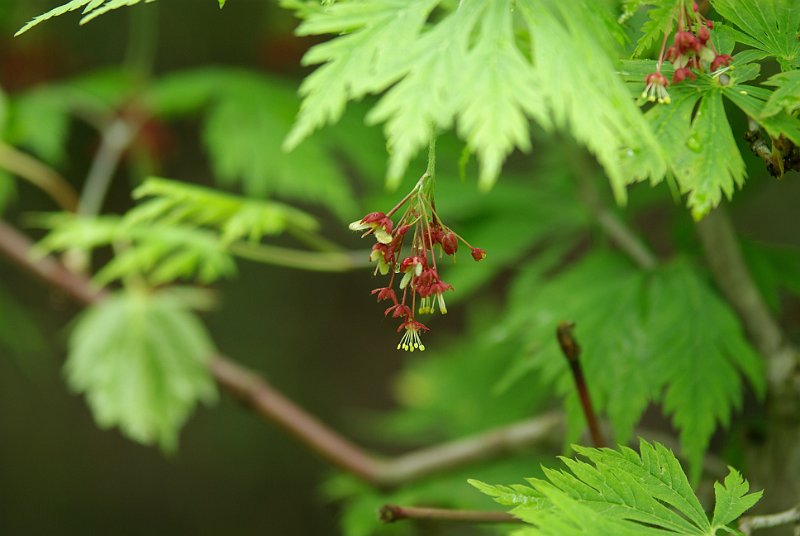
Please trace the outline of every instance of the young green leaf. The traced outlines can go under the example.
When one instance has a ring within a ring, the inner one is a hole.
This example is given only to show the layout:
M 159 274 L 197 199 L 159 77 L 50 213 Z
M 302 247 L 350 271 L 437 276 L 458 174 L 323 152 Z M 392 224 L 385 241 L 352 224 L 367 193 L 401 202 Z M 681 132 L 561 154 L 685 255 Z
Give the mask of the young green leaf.
M 749 493 L 749 483 L 743 479 L 740 473 L 729 466 L 729 473 L 722 484 L 715 482 L 714 486 L 715 496 L 715 505 L 712 522 L 713 527 L 724 527 L 737 519 L 746 511 L 756 504 L 763 495 L 763 491 Z
M 686 149 L 674 160 L 676 167 L 676 178 L 682 190 L 689 193 L 688 203 L 695 218 L 699 219 L 720 203 L 723 192 L 729 199 L 733 194 L 734 186 L 743 184 L 746 174 L 744 163 L 739 151 L 724 109 L 721 93 L 711 92 L 703 97 L 692 121 L 691 128 L 684 142 Z
M 316 231 L 318 227 L 316 220 L 309 214 L 282 203 L 252 200 L 219 192 L 211 189 L 160 178 L 150 178 L 133 192 L 136 199 L 150 198 L 127 213 L 126 220 L 131 223 L 150 222 L 193 224 L 215 228 L 221 232 L 223 242 L 227 244 L 240 239 L 258 240 L 265 235 L 277 235 L 289 229 Z
M 26 32 L 37 25 L 50 19 L 77 10 L 82 10 L 82 17 L 79 24 L 84 24 L 99 16 L 116 9 L 123 7 L 136 5 L 142 2 L 149 3 L 156 0 L 71 0 L 71 1 L 52 9 L 39 16 L 35 17 L 21 28 L 14 36 L 18 36 Z M 220 8 L 225 2 L 225 0 L 219 0 Z
M 641 439 L 639 454 L 624 446 L 617 450 L 575 447 L 576 452 L 591 463 L 579 459 L 561 458 L 568 470 L 545 469 L 545 479 L 528 479 L 530 486 L 493 486 L 470 480 L 473 486 L 502 504 L 513 506 L 511 513 L 535 527 L 524 534 L 563 536 L 590 534 L 598 536 L 639 535 L 665 536 L 669 534 L 714 536 L 758 501 L 762 493 L 747 494 L 749 486 L 733 468 L 723 484 L 715 484 L 716 502 L 713 520 L 709 521 L 680 464 L 671 451 L 657 443 L 651 444 Z
M 111 260 L 98 271 L 94 279 L 98 284 L 105 284 L 132 276 L 143 278 L 152 285 L 160 285 L 178 280 L 196 280 L 205 284 L 233 274 L 236 269 L 235 263 L 219 237 L 212 232 L 184 225 L 155 222 L 130 222 L 114 216 L 86 218 L 63 214 L 41 216 L 37 222 L 52 231 L 36 246 L 40 252 L 62 251 L 74 249 L 89 250 L 105 246 L 114 246 L 116 251 Z
M 713 0 L 712 4 L 716 11 L 726 19 L 737 26 L 740 30 L 733 30 L 736 40 L 741 43 L 761 50 L 776 58 L 784 70 L 800 66 L 800 41 L 796 38 L 800 28 L 800 5 L 794 0 Z
M 653 6 L 648 12 L 649 19 L 642 27 L 643 34 L 639 39 L 633 53 L 633 57 L 639 57 L 646 53 L 651 48 L 654 43 L 661 43 L 665 35 L 671 33 L 673 28 L 673 22 L 679 7 L 683 2 L 683 0 L 642 0 L 636 3 L 637 9 L 641 4 L 645 4 Z M 627 6 L 626 12 L 630 10 L 635 11 L 634 6 Z
M 761 113 L 761 117 L 768 117 L 776 114 L 781 111 L 791 114 L 800 108 L 800 69 L 778 74 L 772 77 L 763 84 L 777 88 L 769 98 Z
M 285 143 L 291 149 L 318 128 L 339 119 L 348 101 L 389 89 L 367 119 L 384 122 L 391 153 L 388 177 L 391 185 L 399 181 L 410 158 L 424 145 L 435 131 L 454 127 L 472 151 L 479 155 L 481 187 L 489 187 L 496 180 L 505 157 L 514 149 L 529 149 L 529 119 L 548 129 L 554 126 L 568 130 L 597 156 L 609 175 L 617 197 L 624 200 L 624 185 L 649 177 L 658 180 L 664 175 L 665 165 L 662 152 L 618 76 L 610 55 L 615 49 L 614 37 L 619 30 L 602 7 L 542 0 L 482 2 L 461 2 L 449 12 L 441 0 L 428 0 L 410 3 L 396 0 L 370 0 L 354 3 L 338 3 L 330 8 L 313 12 L 299 30 L 303 34 L 336 33 L 338 37 L 312 48 L 303 61 L 322 65 L 304 81 L 301 91 L 304 100 L 295 126 Z M 526 29 L 526 39 L 519 39 L 517 27 Z M 438 6 L 432 24 L 424 24 Z M 604 87 L 602 92 L 585 90 L 591 87 Z
M 148 445 L 159 444 L 166 452 L 176 449 L 179 431 L 198 402 L 211 403 L 216 397 L 215 387 L 206 365 L 215 349 L 203 326 L 178 297 L 167 292 L 155 293 L 126 292 L 115 294 L 88 309 L 79 319 L 70 338 L 68 359 L 65 368 L 68 383 L 74 391 L 85 394 L 97 424 L 104 428 L 119 427 L 122 433 L 135 441 Z

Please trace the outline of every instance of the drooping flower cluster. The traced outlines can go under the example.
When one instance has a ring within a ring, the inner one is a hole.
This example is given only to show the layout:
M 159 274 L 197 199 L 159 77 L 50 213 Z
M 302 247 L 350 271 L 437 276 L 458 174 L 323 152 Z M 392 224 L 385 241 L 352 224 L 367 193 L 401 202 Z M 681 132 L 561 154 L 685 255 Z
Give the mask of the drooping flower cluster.
M 420 340 L 420 334 L 430 329 L 417 320 L 416 314 L 432 314 L 438 309 L 441 314 L 447 314 L 444 293 L 453 290 L 452 286 L 441 279 L 437 269 L 437 257 L 456 255 L 460 241 L 470 248 L 474 261 L 481 261 L 487 255 L 483 249 L 472 247 L 469 243 L 443 223 L 437 214 L 428 175 L 423 175 L 415 187 L 393 208 L 387 213 L 373 212 L 350 224 L 350 230 L 364 231 L 362 237 L 373 235 L 376 241 L 372 248 L 370 260 L 376 263 L 375 274 L 389 275 L 388 285 L 371 291 L 378 301 L 388 301 L 392 304 L 385 310 L 385 314 L 401 320 L 397 332 L 404 332 L 396 348 L 412 352 L 416 350 L 424 351 L 425 347 Z M 391 218 L 404 207 L 404 211 L 396 223 Z M 396 280 L 401 296 L 399 300 L 394 288 Z
M 727 54 L 719 54 L 711 38 L 711 32 L 714 27 L 713 21 L 706 19 L 699 11 L 697 3 L 691 2 L 691 10 L 688 6 L 689 2 L 683 1 L 676 10 L 677 22 L 677 31 L 675 32 L 672 45 L 667 47 L 670 30 L 665 32 L 655 72 L 649 74 L 645 80 L 646 86 L 641 97 L 661 104 L 669 104 L 670 98 L 667 87 L 670 83 L 660 70 L 665 59 L 672 63 L 674 70 L 671 84 L 677 84 L 689 79 L 696 79 L 695 71 L 702 72 L 714 72 L 732 63 L 732 57 Z

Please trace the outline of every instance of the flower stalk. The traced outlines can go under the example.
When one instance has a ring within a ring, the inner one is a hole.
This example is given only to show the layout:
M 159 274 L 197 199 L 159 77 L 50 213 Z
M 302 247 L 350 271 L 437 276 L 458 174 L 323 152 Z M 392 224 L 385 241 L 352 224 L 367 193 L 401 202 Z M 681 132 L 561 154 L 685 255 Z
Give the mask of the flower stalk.
M 387 285 L 372 291 L 379 301 L 391 302 L 384 314 L 401 320 L 397 331 L 404 333 L 396 348 L 412 352 L 426 350 L 419 336 L 430 329 L 417 319 L 417 315 L 433 314 L 438 310 L 442 314 L 447 314 L 445 293 L 453 290 L 452 286 L 441 279 L 437 265 L 437 257 L 454 256 L 461 242 L 468 247 L 474 260 L 480 261 L 487 255 L 483 249 L 474 247 L 445 224 L 436 211 L 434 196 L 435 172 L 435 139 L 431 141 L 427 169 L 411 190 L 388 212 L 373 212 L 350 224 L 349 229 L 363 232 L 362 237 L 373 236 L 376 240 L 370 255 L 370 261 L 376 264 L 374 273 L 390 277 Z M 394 289 L 396 284 L 402 293 L 399 300 Z M 398 212 L 402 214 L 396 220 L 392 219 Z

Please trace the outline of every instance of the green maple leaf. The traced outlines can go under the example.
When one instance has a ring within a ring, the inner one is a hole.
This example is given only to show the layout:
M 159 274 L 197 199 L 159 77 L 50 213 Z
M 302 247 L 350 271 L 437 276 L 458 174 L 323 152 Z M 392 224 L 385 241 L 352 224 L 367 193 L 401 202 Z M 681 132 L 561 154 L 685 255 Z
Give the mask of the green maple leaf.
M 215 385 L 206 365 L 215 350 L 203 326 L 177 294 L 168 292 L 149 294 L 127 292 L 112 295 L 85 311 L 79 319 L 70 338 L 68 358 L 65 367 L 67 382 L 74 391 L 85 395 L 97 423 L 101 428 L 118 427 L 127 436 L 135 441 L 149 445 L 158 444 L 165 450 L 175 450 L 178 433 L 198 402 L 210 403 L 216 399 Z
M 528 479 L 529 485 L 493 486 L 472 479 L 469 483 L 501 504 L 513 507 L 511 514 L 534 526 L 522 532 L 526 535 L 568 536 L 590 534 L 599 536 L 650 535 L 715 536 L 719 530 L 733 531 L 728 526 L 759 500 L 762 492 L 748 493 L 749 485 L 732 467 L 723 484 L 715 483 L 716 502 L 712 520 L 708 519 L 677 459 L 668 449 L 657 443 L 652 444 L 641 440 L 639 453 L 623 446 L 618 450 L 575 447 L 576 452 L 588 460 L 561 458 L 568 470 L 545 469 L 545 479 Z

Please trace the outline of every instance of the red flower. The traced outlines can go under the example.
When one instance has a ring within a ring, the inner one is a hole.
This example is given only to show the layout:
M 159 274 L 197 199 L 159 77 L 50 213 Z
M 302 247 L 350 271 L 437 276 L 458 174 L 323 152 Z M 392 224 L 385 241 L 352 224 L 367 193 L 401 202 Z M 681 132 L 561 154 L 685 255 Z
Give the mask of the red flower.
M 412 317 L 412 313 L 409 307 L 403 304 L 397 303 L 395 305 L 391 306 L 385 310 L 384 315 L 387 316 L 391 310 L 393 318 L 398 318 L 402 317 L 408 319 Z
M 474 260 L 477 261 L 483 260 L 486 256 L 486 251 L 480 248 L 472 248 L 471 250 L 471 254 Z
M 720 54 L 722 55 L 717 55 L 710 65 L 710 70 L 715 71 L 723 66 L 727 66 L 734 60 L 731 56 L 727 54 Z
M 404 329 L 406 330 L 400 342 L 397 346 L 397 350 L 401 349 L 412 352 L 416 350 L 424 351 L 425 347 L 421 342 L 419 335 L 421 331 L 429 331 L 429 328 L 419 322 L 409 318 L 398 327 L 397 331 L 399 332 Z
M 676 69 L 674 73 L 672 82 L 675 84 L 679 83 L 688 78 L 693 80 L 697 78 L 693 71 L 687 67 L 682 68 Z
M 448 255 L 453 255 L 457 252 L 458 246 L 458 240 L 455 234 L 451 231 L 444 234 L 441 238 L 440 243 L 444 252 Z
M 390 287 L 384 287 L 375 289 L 370 293 L 373 295 L 377 294 L 377 301 L 390 300 L 394 303 L 398 303 L 396 297 L 394 290 Z

